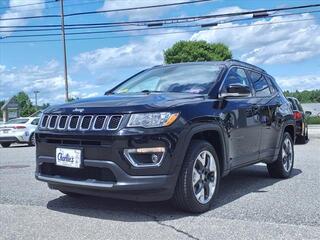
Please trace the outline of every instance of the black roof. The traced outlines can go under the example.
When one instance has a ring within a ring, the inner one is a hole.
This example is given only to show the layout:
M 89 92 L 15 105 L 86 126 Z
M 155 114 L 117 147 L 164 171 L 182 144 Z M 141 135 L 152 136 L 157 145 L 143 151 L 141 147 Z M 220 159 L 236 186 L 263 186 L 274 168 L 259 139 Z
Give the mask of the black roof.
M 238 66 L 242 66 L 248 68 L 261 72 L 265 73 L 267 72 L 263 69 L 251 64 L 238 60 L 232 59 L 228 59 L 230 60 L 222 61 L 215 61 L 197 62 L 183 62 L 183 63 L 167 64 L 154 66 L 157 67 L 167 66 L 174 65 L 192 65 L 196 64 L 210 65 L 214 64 L 215 65 L 219 64 L 224 65 L 228 67 L 234 66 L 234 65 Z

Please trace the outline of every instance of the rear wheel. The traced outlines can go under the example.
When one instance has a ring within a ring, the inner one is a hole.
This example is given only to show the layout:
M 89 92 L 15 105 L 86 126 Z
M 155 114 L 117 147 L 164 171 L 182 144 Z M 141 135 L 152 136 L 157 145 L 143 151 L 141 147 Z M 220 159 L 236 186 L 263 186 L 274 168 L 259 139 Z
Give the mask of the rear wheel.
M 185 211 L 196 213 L 201 213 L 209 210 L 211 207 L 217 194 L 220 180 L 220 171 L 218 158 L 215 150 L 211 144 L 206 141 L 198 140 L 191 141 L 191 143 L 180 173 L 176 187 L 175 193 L 173 199 L 174 204 L 179 208 Z
M 302 136 L 298 136 L 297 139 L 297 143 L 301 144 L 305 144 L 307 141 L 307 136 L 300 135 Z
M 1 143 L 1 145 L 3 148 L 7 148 L 10 147 L 11 143 Z
M 290 177 L 293 168 L 294 160 L 294 148 L 293 141 L 289 133 L 285 132 L 283 136 L 281 147 L 278 157 L 278 159 L 273 163 L 267 165 L 268 171 L 270 175 L 271 176 L 277 178 L 286 178 Z
M 31 146 L 35 146 L 36 142 L 35 135 L 33 132 L 30 137 L 30 139 L 28 145 Z

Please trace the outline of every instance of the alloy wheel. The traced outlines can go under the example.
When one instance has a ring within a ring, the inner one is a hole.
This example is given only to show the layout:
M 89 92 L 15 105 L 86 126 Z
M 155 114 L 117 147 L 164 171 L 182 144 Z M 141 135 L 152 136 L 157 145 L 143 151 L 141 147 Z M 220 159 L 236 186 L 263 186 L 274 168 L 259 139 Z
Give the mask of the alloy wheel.
M 282 146 L 282 163 L 284 168 L 286 172 L 289 172 L 291 170 L 293 161 L 293 147 L 291 142 L 289 138 L 285 138 L 285 139 Z
M 193 189 L 194 194 L 196 198 L 199 203 L 204 204 L 208 203 L 212 198 L 213 194 L 214 194 L 217 183 L 217 168 L 215 160 L 213 156 L 210 152 L 205 150 L 205 151 L 200 152 L 195 161 L 193 167 L 192 179 Z

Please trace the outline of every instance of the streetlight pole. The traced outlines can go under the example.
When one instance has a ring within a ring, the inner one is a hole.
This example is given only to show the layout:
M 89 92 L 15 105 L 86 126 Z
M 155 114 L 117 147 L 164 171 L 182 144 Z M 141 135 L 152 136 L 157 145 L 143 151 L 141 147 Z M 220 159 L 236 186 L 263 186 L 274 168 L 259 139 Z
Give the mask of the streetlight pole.
M 64 0 L 60 0 L 61 12 L 61 27 L 62 35 L 63 47 L 64 65 L 64 71 L 65 89 L 65 101 L 68 102 L 69 100 L 68 80 L 67 60 L 66 43 L 65 35 L 64 22 Z
M 36 110 L 38 110 L 38 106 L 37 95 L 40 91 L 36 90 L 34 91 L 35 97 L 35 104 Z

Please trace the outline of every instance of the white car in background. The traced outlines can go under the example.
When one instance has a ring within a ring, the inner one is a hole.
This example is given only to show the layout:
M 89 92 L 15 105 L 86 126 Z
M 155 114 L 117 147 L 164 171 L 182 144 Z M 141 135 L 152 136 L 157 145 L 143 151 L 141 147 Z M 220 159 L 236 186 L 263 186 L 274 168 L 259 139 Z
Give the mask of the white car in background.
M 13 143 L 27 143 L 31 146 L 35 146 L 35 137 L 34 133 L 38 125 L 40 117 L 23 117 L 19 118 L 13 119 L 1 125 L 0 126 L 0 142 L 1 146 L 5 148 L 10 146 Z

